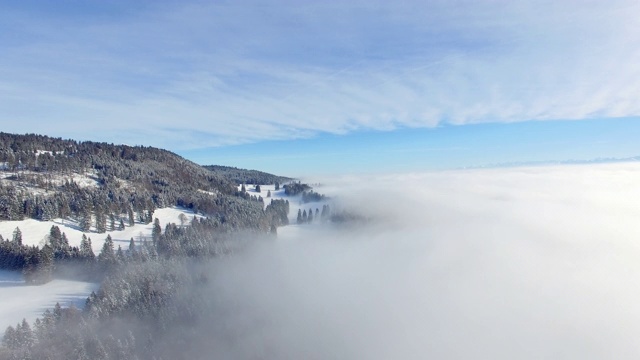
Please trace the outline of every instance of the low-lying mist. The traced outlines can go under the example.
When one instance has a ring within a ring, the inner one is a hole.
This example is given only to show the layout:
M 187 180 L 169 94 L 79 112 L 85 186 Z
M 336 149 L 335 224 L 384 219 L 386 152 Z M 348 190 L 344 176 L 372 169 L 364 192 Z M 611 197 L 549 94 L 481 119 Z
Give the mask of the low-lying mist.
M 212 358 L 256 359 L 538 359 L 542 358 L 587 359 L 637 358 L 640 353 L 640 230 L 640 164 L 626 164 L 473 170 L 361 178 L 324 179 L 325 186 L 315 189 L 336 199 L 335 207 L 362 214 L 371 221 L 358 227 L 294 226 L 281 230 L 278 241 L 259 243 L 238 254 L 214 262 L 206 292 L 210 300 L 210 321 L 200 323 L 202 340 L 192 351 Z

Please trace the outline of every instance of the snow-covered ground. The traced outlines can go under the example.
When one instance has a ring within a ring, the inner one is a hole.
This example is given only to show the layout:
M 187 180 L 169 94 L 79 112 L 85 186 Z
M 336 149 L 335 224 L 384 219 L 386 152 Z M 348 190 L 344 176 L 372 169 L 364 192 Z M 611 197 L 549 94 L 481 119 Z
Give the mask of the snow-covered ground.
M 0 337 L 8 325 L 15 325 L 25 317 L 31 323 L 47 309 L 51 309 L 58 301 L 64 308 L 73 304 L 79 308 L 82 308 L 88 295 L 99 287 L 99 284 L 66 280 L 54 280 L 44 285 L 38 286 L 25 286 L 22 276 L 19 272 L 0 271 L 0 298 L 2 302 L 0 308 Z M 58 225 L 67 236 L 71 246 L 79 246 L 83 233 L 77 227 L 75 223 L 67 220 L 56 219 L 52 221 L 41 221 L 29 219 L 20 221 L 0 221 L 0 233 L 6 239 L 11 239 L 14 229 L 18 226 L 22 232 L 24 244 L 42 246 L 46 242 L 46 238 L 52 225 Z M 95 233 L 86 233 L 91 238 L 94 252 L 98 254 L 108 234 L 112 236 L 116 246 L 121 245 L 124 250 L 128 248 L 129 241 L 132 237 L 137 241 L 142 238 L 150 238 L 153 224 L 141 224 L 137 223 L 131 227 L 127 226 L 121 231 L 114 231 L 101 234 Z M 187 218 L 187 224 L 192 220 L 194 213 L 185 209 L 174 207 L 155 210 L 153 217 L 159 220 L 163 228 L 168 223 L 175 223 L 180 225 L 180 215 L 184 214 Z
M 52 309 L 57 301 L 64 307 L 72 305 L 82 308 L 88 295 L 99 287 L 99 284 L 65 280 L 55 280 L 40 286 L 25 286 L 21 274 L 17 272 L 0 271 L 0 298 L 2 302 L 0 309 L 0 337 L 8 325 L 14 326 L 24 318 L 31 323 L 47 309 Z M 52 225 L 57 225 L 66 234 L 71 246 L 79 246 L 83 233 L 91 238 L 94 252 L 99 253 L 107 235 L 111 235 L 116 246 L 121 245 L 124 249 L 128 248 L 129 241 L 132 237 L 137 241 L 143 238 L 150 238 L 153 224 L 141 224 L 137 223 L 131 227 L 127 226 L 121 231 L 113 231 L 101 234 L 93 232 L 85 233 L 79 230 L 76 223 L 69 220 L 55 219 L 51 221 L 41 221 L 29 219 L 20 221 L 0 221 L 0 234 L 6 239 L 11 239 L 15 228 L 19 227 L 22 233 L 24 244 L 40 246 L 44 245 Z M 287 199 L 290 203 L 290 209 L 289 218 L 291 225 L 279 229 L 279 238 L 286 239 L 293 239 L 305 225 L 296 225 L 296 218 L 298 209 L 322 209 L 322 203 L 302 203 L 301 196 L 290 197 L 284 194 L 284 189 L 276 191 L 274 185 L 261 185 L 261 193 L 256 192 L 254 186 L 248 186 L 247 190 L 251 195 L 262 196 L 266 207 L 272 199 Z M 172 207 L 155 210 L 153 217 L 159 220 L 163 228 L 168 223 L 181 224 L 179 215 L 184 214 L 187 218 L 187 224 L 191 221 L 194 215 L 199 218 L 203 217 L 183 208 Z M 266 197 L 268 191 L 271 191 L 271 198 Z
M 94 252 L 99 253 L 107 236 L 110 235 L 114 241 L 115 246 L 121 245 L 123 249 L 127 249 L 131 238 L 138 241 L 144 238 L 150 238 L 152 230 L 153 224 L 144 224 L 136 223 L 133 227 L 125 226 L 125 229 L 121 231 L 112 231 L 100 234 L 93 232 L 85 233 L 78 229 L 77 224 L 72 221 L 59 219 L 55 219 L 51 221 L 40 221 L 32 219 L 17 221 L 0 221 L 0 233 L 5 239 L 11 239 L 14 231 L 18 226 L 21 230 L 24 244 L 42 246 L 45 244 L 48 235 L 52 226 L 57 225 L 66 235 L 71 246 L 79 246 L 83 235 L 84 234 L 91 238 Z M 187 225 L 194 216 L 194 213 L 188 210 L 176 207 L 157 209 L 153 214 L 154 219 L 158 218 L 163 229 L 169 223 L 181 224 L 180 219 L 180 214 L 184 214 L 187 218 Z M 203 217 L 200 215 L 195 215 L 197 217 Z
M 61 280 L 55 280 L 40 286 L 25 286 L 20 272 L 0 271 L 0 297 L 1 301 L 0 312 L 0 337 L 4 334 L 6 327 L 10 325 L 14 326 L 24 318 L 32 325 L 36 318 L 40 317 L 46 309 L 52 310 L 57 302 L 63 307 L 67 307 L 72 304 L 79 308 L 84 307 L 87 296 L 98 288 L 98 284 L 79 281 Z
M 261 192 L 257 192 L 254 185 L 247 185 L 245 186 L 247 193 L 253 196 L 263 196 L 265 209 L 272 199 L 284 199 L 288 200 L 290 204 L 289 221 L 292 226 L 296 224 L 298 209 L 309 211 L 311 208 L 314 212 L 314 217 L 317 208 L 321 213 L 323 205 L 328 202 L 313 202 L 303 203 L 301 195 L 291 196 L 286 195 L 282 186 L 279 190 L 275 190 L 275 185 L 260 185 Z M 270 190 L 272 196 L 267 199 L 267 195 Z M 313 190 L 322 194 L 322 191 L 317 190 L 314 188 Z M 284 228 L 279 228 L 279 233 Z M 240 191 L 241 186 L 237 187 Z

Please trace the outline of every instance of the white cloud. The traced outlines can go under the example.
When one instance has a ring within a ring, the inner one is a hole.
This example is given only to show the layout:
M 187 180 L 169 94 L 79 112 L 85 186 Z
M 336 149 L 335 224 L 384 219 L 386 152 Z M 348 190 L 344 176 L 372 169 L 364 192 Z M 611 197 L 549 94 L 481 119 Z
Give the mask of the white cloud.
M 375 2 L 307 4 L 288 3 L 170 4 L 122 18 L 89 23 L 70 18 L 64 27 L 51 17 L 28 20 L 29 14 L 11 13 L 29 26 L 29 33 L 17 29 L 20 45 L 7 46 L 0 68 L 3 79 L 0 119 L 8 131 L 30 131 L 46 121 L 54 123 L 53 135 L 65 135 L 82 125 L 78 136 L 120 142 L 104 128 L 117 128 L 140 140 L 149 128 L 158 129 L 159 136 L 150 141 L 155 145 L 182 148 L 309 136 L 319 132 L 343 133 L 359 129 L 392 129 L 398 126 L 431 127 L 446 123 L 458 124 L 635 116 L 640 115 L 638 79 L 640 75 L 640 32 L 635 25 L 640 13 L 640 6 L 633 1 L 602 2 L 456 2 L 432 1 L 427 3 L 407 1 L 399 3 Z M 187 134 L 201 131 L 212 135 L 186 141 L 165 135 L 178 128 Z
M 277 242 L 257 244 L 253 251 L 218 262 L 211 282 L 216 322 L 206 325 L 206 354 L 220 354 L 239 359 L 256 357 L 326 359 L 469 359 L 530 359 L 551 358 L 574 359 L 636 359 L 639 350 L 640 280 L 636 275 L 640 269 L 638 186 L 640 164 L 618 164 L 462 171 L 369 178 L 350 177 L 328 183 L 322 190 L 340 197 L 342 204 L 374 216 L 378 223 L 368 228 L 328 230 L 304 226 L 297 239 L 285 236 Z M 234 341 L 213 342 L 220 338 Z

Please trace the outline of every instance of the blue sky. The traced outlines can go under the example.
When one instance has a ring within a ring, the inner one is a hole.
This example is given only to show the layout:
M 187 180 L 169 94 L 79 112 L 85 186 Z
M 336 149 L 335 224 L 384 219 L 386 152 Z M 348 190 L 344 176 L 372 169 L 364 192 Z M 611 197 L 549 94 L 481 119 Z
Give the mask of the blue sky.
M 31 132 L 76 139 L 157 146 L 180 153 L 197 162 L 249 167 L 297 175 L 333 172 L 409 171 L 519 161 L 560 160 L 566 158 L 623 157 L 640 155 L 640 146 L 633 143 L 639 131 L 640 99 L 640 4 L 632 0 L 594 1 L 396 1 L 369 0 L 308 2 L 298 1 L 0 1 L 0 130 L 20 133 Z

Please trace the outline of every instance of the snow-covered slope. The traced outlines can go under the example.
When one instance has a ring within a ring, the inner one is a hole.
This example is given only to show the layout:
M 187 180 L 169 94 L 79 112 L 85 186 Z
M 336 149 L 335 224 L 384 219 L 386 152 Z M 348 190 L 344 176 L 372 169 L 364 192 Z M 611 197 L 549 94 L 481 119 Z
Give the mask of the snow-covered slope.
M 84 234 L 91 238 L 94 252 L 98 255 L 107 236 L 110 235 L 114 241 L 115 246 L 121 245 L 124 250 L 128 248 L 129 241 L 132 237 L 137 241 L 143 238 L 150 238 L 152 230 L 153 224 L 144 224 L 136 223 L 133 227 L 127 226 L 121 231 L 112 231 L 100 234 L 95 232 L 83 233 L 78 227 L 76 223 L 69 220 L 55 219 L 51 221 L 40 221 L 32 219 L 17 221 L 0 221 L 0 234 L 6 239 L 11 239 L 14 231 L 18 226 L 22 234 L 24 244 L 42 246 L 45 244 L 48 235 L 52 226 L 57 225 L 66 235 L 71 246 L 79 246 L 83 235 Z M 169 208 L 157 209 L 153 214 L 154 219 L 158 218 L 163 229 L 169 223 L 181 224 L 180 219 L 180 214 L 184 214 L 187 218 L 187 225 L 194 216 L 203 217 L 185 209 L 176 207 Z
M 319 209 L 321 212 L 323 204 L 327 202 L 316 202 L 302 203 L 302 195 L 290 196 L 286 195 L 283 187 L 276 191 L 274 185 L 260 185 L 261 192 L 257 192 L 252 184 L 246 187 L 247 193 L 253 196 L 263 196 L 265 209 L 272 199 L 285 199 L 289 201 L 290 205 L 289 220 L 290 224 L 296 224 L 297 215 L 298 209 L 305 210 L 313 209 L 315 216 L 315 210 Z M 270 190 L 272 196 L 267 199 L 267 195 Z M 241 186 L 237 189 L 240 190 Z
M 0 298 L 2 302 L 0 308 L 0 337 L 8 325 L 14 326 L 24 318 L 31 323 L 47 309 L 52 309 L 57 301 L 65 308 L 73 304 L 79 308 L 83 307 L 88 295 L 99 287 L 99 284 L 66 280 L 55 280 L 40 286 L 26 286 L 20 272 L 0 271 Z M 83 234 L 73 221 L 57 219 L 50 221 L 41 221 L 28 219 L 20 221 L 0 221 L 0 233 L 6 239 L 11 239 L 14 230 L 18 226 L 22 233 L 24 244 L 41 246 L 45 244 L 47 236 L 52 225 L 57 225 L 67 236 L 71 246 L 79 246 Z M 123 231 L 114 231 L 101 234 L 95 233 L 86 233 L 91 238 L 94 252 L 98 254 L 107 235 L 111 235 L 116 246 L 120 245 L 127 250 L 130 238 L 137 240 L 145 237 L 150 238 L 153 224 L 141 224 L 137 223 L 131 227 L 127 226 Z M 203 217 L 183 208 L 172 207 L 155 210 L 153 216 L 159 220 L 163 228 L 168 223 L 181 224 L 179 215 L 184 214 L 187 218 L 187 225 L 194 216 Z
M 0 337 L 4 334 L 6 327 L 10 325 L 14 326 L 24 318 L 31 324 L 48 309 L 52 310 L 57 301 L 65 308 L 72 304 L 79 308 L 83 307 L 87 297 L 90 293 L 98 288 L 98 284 L 79 281 L 61 280 L 55 280 L 40 286 L 26 286 L 19 272 L 0 271 L 0 296 L 2 300 L 0 308 Z

